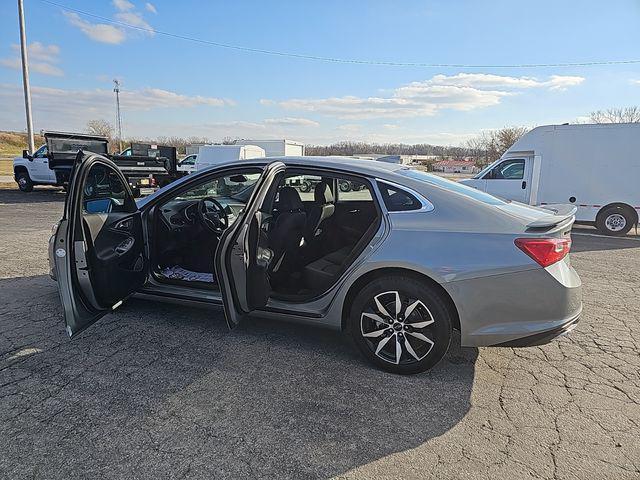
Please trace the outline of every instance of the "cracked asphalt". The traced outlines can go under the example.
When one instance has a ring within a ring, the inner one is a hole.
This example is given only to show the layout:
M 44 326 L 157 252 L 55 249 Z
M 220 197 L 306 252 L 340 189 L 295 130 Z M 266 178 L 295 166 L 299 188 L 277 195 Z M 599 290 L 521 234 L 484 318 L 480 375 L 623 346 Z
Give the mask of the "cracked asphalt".
M 47 276 L 46 242 L 52 225 L 61 215 L 63 195 L 50 189 L 26 194 L 0 189 L 0 478 L 351 478 L 640 479 L 640 238 L 611 239 L 588 235 L 594 231 L 583 227 L 575 236 L 572 260 L 584 283 L 584 312 L 579 326 L 571 334 L 544 346 L 524 349 L 452 347 L 445 359 L 428 374 L 404 377 L 379 372 L 364 362 L 342 334 L 276 322 L 254 321 L 229 334 L 220 311 L 133 300 L 73 340 L 66 338 L 56 286 Z

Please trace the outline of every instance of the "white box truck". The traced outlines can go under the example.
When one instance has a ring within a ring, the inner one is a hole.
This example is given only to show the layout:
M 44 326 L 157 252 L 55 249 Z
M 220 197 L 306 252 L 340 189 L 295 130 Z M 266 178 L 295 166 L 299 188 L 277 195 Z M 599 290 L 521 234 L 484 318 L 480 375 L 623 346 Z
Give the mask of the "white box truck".
M 573 204 L 577 207 L 576 222 L 595 225 L 602 233 L 613 235 L 624 235 L 637 223 L 640 210 L 640 123 L 630 124 L 601 124 L 549 125 L 535 128 L 523 136 L 496 161 L 477 174 L 474 178 L 460 181 L 465 184 L 501 197 L 533 205 Z
M 259 146 L 251 145 L 205 145 L 200 146 L 197 154 L 187 156 L 179 163 L 177 169 L 182 172 L 191 173 L 207 168 L 211 166 L 231 161 L 265 157 L 265 150 Z
M 303 143 L 284 139 L 282 140 L 237 140 L 235 145 L 255 145 L 265 149 L 265 157 L 294 156 L 305 156 L 305 147 Z

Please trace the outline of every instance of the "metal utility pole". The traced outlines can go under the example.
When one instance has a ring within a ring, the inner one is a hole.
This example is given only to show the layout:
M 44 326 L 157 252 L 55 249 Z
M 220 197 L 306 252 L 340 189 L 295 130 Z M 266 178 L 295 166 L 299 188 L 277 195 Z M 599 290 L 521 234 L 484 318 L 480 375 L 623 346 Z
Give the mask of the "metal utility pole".
M 113 80 L 114 86 L 114 91 L 116 95 L 116 126 L 118 134 L 119 152 L 123 151 L 122 150 L 122 129 L 120 107 L 119 96 L 120 88 L 120 84 L 119 80 L 115 79 Z
M 35 153 L 35 148 L 33 132 L 33 126 L 31 110 L 31 97 L 29 77 L 28 66 L 28 60 L 24 13 L 23 0 L 18 0 L 18 8 L 20 28 L 20 33 L 21 55 L 22 64 L 23 84 L 25 103 L 29 152 L 31 154 Z

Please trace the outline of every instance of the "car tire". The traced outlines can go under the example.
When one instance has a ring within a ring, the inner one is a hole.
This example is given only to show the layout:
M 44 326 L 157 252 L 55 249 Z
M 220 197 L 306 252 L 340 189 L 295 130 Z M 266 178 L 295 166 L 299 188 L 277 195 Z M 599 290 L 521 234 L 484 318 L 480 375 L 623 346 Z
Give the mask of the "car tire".
M 32 192 L 34 185 L 27 172 L 21 172 L 17 174 L 16 179 L 20 191 L 25 192 Z
M 596 219 L 596 227 L 601 233 L 612 236 L 624 236 L 630 231 L 634 223 L 637 221 L 629 210 L 621 206 L 611 206 L 602 210 L 598 215 Z
M 427 283 L 412 277 L 402 276 L 389 276 L 372 281 L 356 295 L 349 310 L 348 327 L 353 340 L 364 357 L 378 367 L 389 372 L 400 374 L 414 374 L 429 370 L 441 360 L 448 350 L 452 335 L 452 315 L 440 292 Z M 398 299 L 401 307 L 397 312 Z

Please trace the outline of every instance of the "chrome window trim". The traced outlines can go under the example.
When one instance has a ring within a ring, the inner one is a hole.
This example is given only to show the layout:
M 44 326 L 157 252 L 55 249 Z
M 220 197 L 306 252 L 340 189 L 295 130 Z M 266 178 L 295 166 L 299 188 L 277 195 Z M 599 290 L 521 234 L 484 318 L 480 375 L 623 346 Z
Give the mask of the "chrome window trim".
M 424 212 L 429 212 L 434 210 L 435 206 L 421 194 L 410 188 L 381 178 L 375 178 L 376 183 L 380 183 L 385 184 L 395 189 L 404 191 L 412 195 L 421 203 L 421 208 L 418 209 L 408 210 L 390 211 L 384 201 L 384 198 L 380 191 L 381 198 L 381 202 L 388 214 L 410 214 Z

